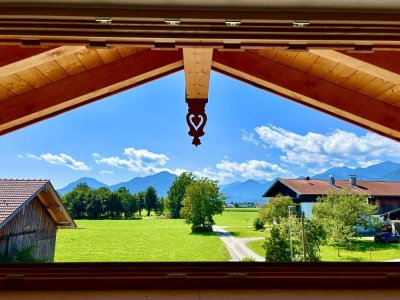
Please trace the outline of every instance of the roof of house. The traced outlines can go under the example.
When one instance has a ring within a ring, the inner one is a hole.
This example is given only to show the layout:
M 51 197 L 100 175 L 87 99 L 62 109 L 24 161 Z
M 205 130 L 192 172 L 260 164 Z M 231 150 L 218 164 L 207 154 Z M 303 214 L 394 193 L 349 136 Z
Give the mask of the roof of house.
M 347 189 L 352 192 L 356 192 L 370 196 L 400 196 L 400 182 L 376 181 L 362 181 L 358 180 L 356 185 L 352 186 L 348 180 L 335 180 L 335 185 L 331 188 L 329 180 L 317 180 L 309 179 L 311 180 L 301 179 L 279 179 L 262 195 L 265 197 L 272 197 L 269 193 L 274 186 L 279 182 L 283 184 L 295 192 L 300 195 L 322 195 L 326 194 L 332 190 L 332 188 L 337 191 Z
M 0 179 L 0 228 L 4 226 L 10 220 L 25 206 L 36 197 L 40 200 L 51 216 L 60 228 L 74 228 L 77 226 L 63 204 L 58 194 L 52 185 L 49 180 L 27 180 L 5 179 Z

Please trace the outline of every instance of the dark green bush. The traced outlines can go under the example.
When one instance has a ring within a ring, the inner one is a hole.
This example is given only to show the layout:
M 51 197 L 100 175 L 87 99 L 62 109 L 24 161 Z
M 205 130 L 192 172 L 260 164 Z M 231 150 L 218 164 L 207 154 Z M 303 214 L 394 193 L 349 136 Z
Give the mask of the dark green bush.
M 256 218 L 253 223 L 253 226 L 254 230 L 258 231 L 259 230 L 263 230 L 264 228 L 265 223 L 259 218 Z
M 194 233 L 211 232 L 213 231 L 211 225 L 202 226 L 198 226 L 192 225 L 192 232 Z

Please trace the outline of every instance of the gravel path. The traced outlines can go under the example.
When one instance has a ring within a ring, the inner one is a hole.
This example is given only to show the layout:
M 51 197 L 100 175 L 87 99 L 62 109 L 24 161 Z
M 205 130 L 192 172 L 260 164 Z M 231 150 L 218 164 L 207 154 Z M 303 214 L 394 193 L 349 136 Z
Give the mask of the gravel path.
M 253 257 L 256 261 L 260 261 L 264 262 L 265 258 L 257 254 L 246 246 L 247 243 L 251 241 L 264 239 L 264 237 L 244 238 L 237 238 L 227 231 L 221 226 L 213 226 L 213 230 L 221 239 L 224 243 L 231 257 L 231 261 L 239 261 L 245 257 Z

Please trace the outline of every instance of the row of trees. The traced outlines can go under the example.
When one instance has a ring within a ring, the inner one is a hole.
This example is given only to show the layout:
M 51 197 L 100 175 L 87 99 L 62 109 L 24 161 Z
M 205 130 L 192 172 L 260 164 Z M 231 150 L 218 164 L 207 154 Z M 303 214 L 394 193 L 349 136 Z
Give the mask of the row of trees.
M 167 198 L 159 198 L 155 189 L 151 186 L 144 191 L 136 194 L 132 194 L 124 187 L 120 188 L 114 192 L 105 187 L 96 189 L 92 189 L 86 184 L 79 184 L 70 192 L 65 195 L 63 200 L 67 208 L 73 217 L 78 219 L 81 218 L 98 219 L 103 218 L 132 218 L 137 216 L 141 217 L 143 209 L 147 211 L 147 217 L 154 211 L 158 217 L 166 210 L 170 218 L 185 218 L 187 223 L 192 225 L 192 232 L 201 232 L 212 231 L 212 225 L 214 224 L 213 215 L 222 213 L 226 196 L 219 193 L 218 182 L 206 178 L 196 179 L 192 173 L 184 173 L 175 179 L 167 194 Z
M 157 215 L 163 215 L 165 204 L 165 199 L 158 197 L 155 189 L 151 186 L 144 191 L 132 195 L 126 188 L 122 187 L 114 192 L 107 188 L 103 187 L 96 189 L 91 189 L 86 183 L 80 183 L 70 192 L 63 197 L 63 201 L 72 217 L 79 219 L 84 218 L 94 219 L 109 218 L 117 219 L 122 217 L 129 218 L 133 218 L 137 216 L 142 217 L 142 210 L 146 210 L 148 217 L 153 210 Z
M 360 236 L 360 228 L 370 228 L 378 225 L 377 220 L 371 217 L 378 211 L 378 204 L 369 204 L 367 196 L 356 193 L 352 193 L 346 190 L 338 193 L 331 192 L 325 196 L 318 198 L 318 202 L 313 205 L 312 217 L 305 219 L 302 228 L 301 219 L 295 213 L 289 216 L 288 211 L 288 206 L 295 206 L 290 197 L 280 196 L 271 199 L 259 212 L 259 217 L 254 221 L 254 226 L 260 228 L 266 223 L 272 225 L 270 235 L 266 240 L 264 246 L 267 261 L 283 262 L 304 260 L 303 247 L 303 242 L 307 261 L 320 261 L 319 250 L 320 246 L 324 244 L 340 247 L 350 247 L 352 238 Z M 292 239 L 292 247 L 290 247 L 290 239 Z

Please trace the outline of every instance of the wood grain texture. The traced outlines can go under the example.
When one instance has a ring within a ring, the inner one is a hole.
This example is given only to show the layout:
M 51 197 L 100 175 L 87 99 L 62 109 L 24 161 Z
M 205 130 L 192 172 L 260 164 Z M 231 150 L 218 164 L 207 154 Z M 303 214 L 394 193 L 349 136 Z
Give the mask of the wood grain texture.
M 213 60 L 213 68 L 222 72 L 244 80 L 289 98 L 300 103 L 307 105 L 349 121 L 396 140 L 400 140 L 400 110 L 395 107 L 328 82 L 309 75 L 294 69 L 272 61 L 255 54 L 246 52 L 242 53 L 225 53 L 215 52 Z
M 102 98 L 110 95 L 124 89 L 170 73 L 179 70 L 183 67 L 182 55 L 182 51 L 157 51 L 145 50 L 110 63 L 69 77 L 23 94 L 0 101 L 0 135 L 43 119 L 60 111 L 65 111 Z
M 29 51 L 23 51 L 23 56 L 18 57 L 18 52 L 21 52 L 21 50 L 16 51 L 13 57 L 16 59 L 12 60 L 8 60 L 10 63 L 1 62 L 1 57 L 2 47 L 0 47 L 0 64 L 3 64 L 0 67 L 0 76 L 5 77 L 36 66 L 37 65 L 51 61 L 81 50 L 87 49 L 83 46 L 64 46 L 53 49 L 40 49 L 43 51 L 38 51 L 33 48 Z
M 213 49 L 201 48 L 183 48 L 183 57 L 185 74 L 186 90 L 186 98 L 193 99 L 208 99 L 209 84 L 211 71 L 211 66 L 213 53 Z

